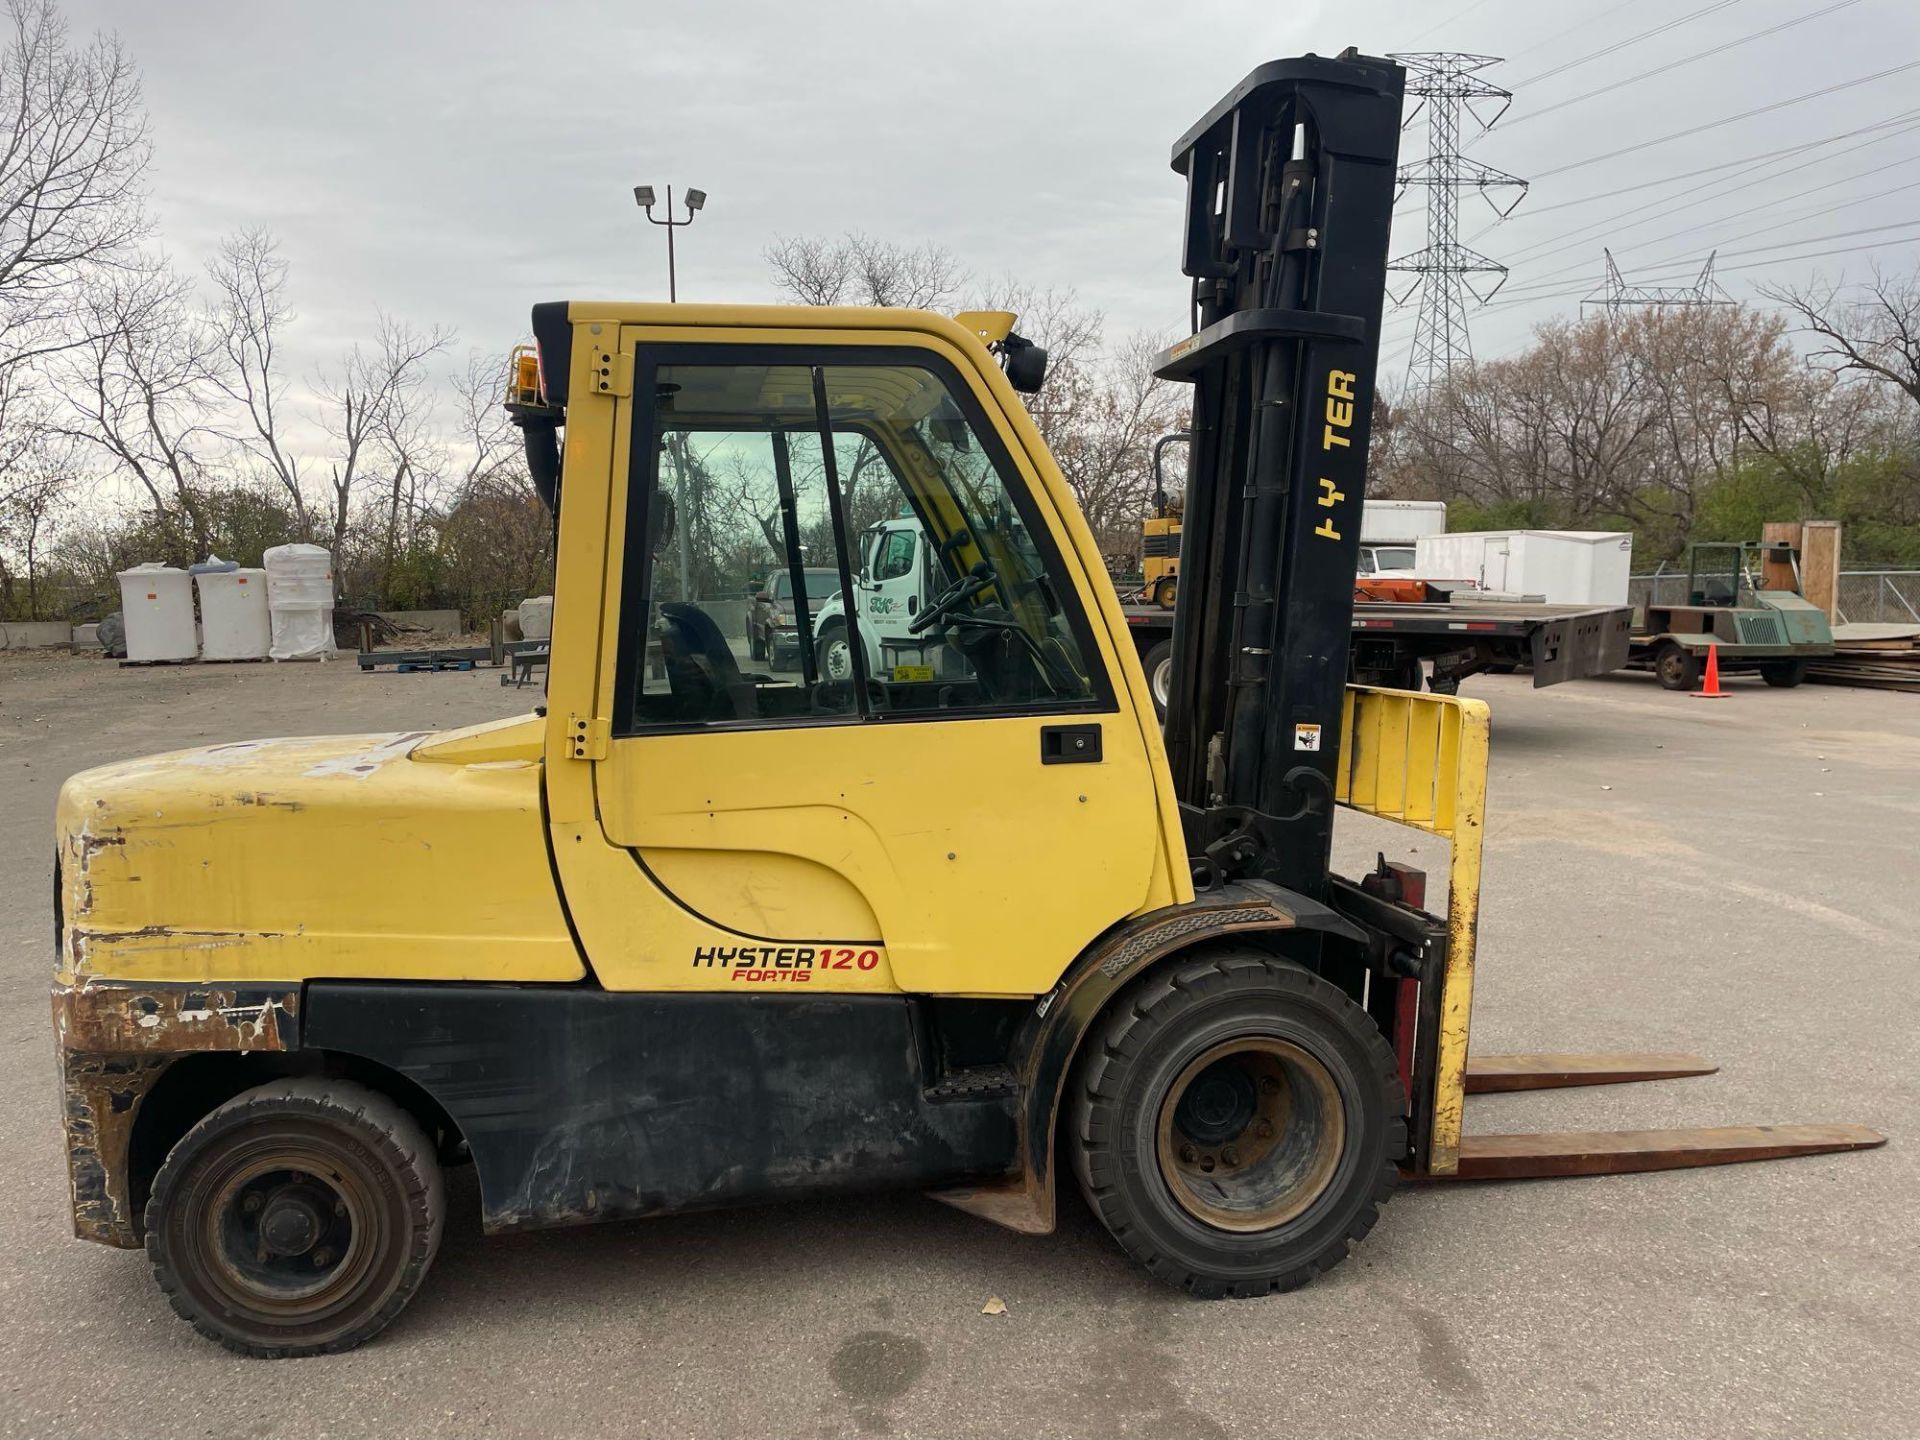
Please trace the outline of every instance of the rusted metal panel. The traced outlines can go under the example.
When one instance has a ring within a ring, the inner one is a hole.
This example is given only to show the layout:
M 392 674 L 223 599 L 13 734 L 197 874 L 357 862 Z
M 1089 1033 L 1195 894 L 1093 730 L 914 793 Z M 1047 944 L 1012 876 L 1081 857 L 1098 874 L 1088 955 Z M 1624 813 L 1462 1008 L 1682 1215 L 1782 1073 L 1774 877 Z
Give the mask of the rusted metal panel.
M 1717 1072 L 1719 1066 L 1699 1057 L 1681 1054 L 1628 1053 L 1624 1054 L 1527 1054 L 1470 1056 L 1466 1065 L 1466 1092 L 1472 1094 L 1564 1088 L 1710 1075 Z
M 148 1056 L 95 1055 L 67 1052 L 62 1055 L 63 1119 L 68 1155 L 69 1182 L 74 1233 L 81 1238 L 122 1248 L 136 1248 L 142 1243 L 130 1199 L 127 1160 L 129 1144 L 138 1107 L 166 1067 L 168 1059 Z
M 298 987 L 246 987 L 169 984 L 116 984 L 84 981 L 74 985 L 55 985 L 52 994 L 54 1025 L 59 1044 L 65 1051 L 99 1055 L 168 1055 L 212 1051 L 281 1051 L 297 1045 Z
M 133 1212 L 128 1149 L 142 1104 L 167 1068 L 182 1055 L 194 1053 L 280 1051 L 298 1047 L 299 989 L 154 984 L 122 985 L 94 981 L 53 987 L 51 1001 L 62 1069 L 62 1105 L 74 1230 L 79 1237 L 128 1249 L 140 1245 L 139 1217 Z

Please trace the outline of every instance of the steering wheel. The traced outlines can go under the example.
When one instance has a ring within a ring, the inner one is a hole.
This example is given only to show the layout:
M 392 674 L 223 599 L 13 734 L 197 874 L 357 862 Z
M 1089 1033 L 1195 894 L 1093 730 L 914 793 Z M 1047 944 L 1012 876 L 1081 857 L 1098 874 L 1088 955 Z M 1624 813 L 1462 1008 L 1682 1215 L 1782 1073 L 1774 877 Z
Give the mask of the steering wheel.
M 997 578 L 989 562 L 983 559 L 977 562 L 968 573 L 929 603 L 927 607 L 908 623 L 909 634 L 920 634 L 948 616 L 960 606 L 994 584 Z

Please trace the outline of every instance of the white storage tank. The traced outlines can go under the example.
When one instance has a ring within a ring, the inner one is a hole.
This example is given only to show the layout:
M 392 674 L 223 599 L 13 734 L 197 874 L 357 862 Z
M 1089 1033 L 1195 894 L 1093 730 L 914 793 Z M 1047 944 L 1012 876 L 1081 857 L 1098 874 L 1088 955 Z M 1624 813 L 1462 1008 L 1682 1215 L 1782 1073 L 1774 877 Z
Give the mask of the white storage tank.
M 1414 576 L 1440 583 L 1467 581 L 1490 593 L 1540 597 L 1547 604 L 1625 606 L 1630 572 L 1632 535 L 1624 532 L 1553 530 L 1515 530 L 1428 535 L 1418 539 Z
M 119 574 L 128 660 L 135 663 L 195 659 L 198 649 L 191 580 L 186 571 L 154 562 L 136 566 Z
M 548 595 L 529 598 L 523 601 L 519 609 L 519 624 L 524 639 L 531 641 L 549 641 L 552 633 L 553 597 Z
M 324 659 L 336 653 L 333 636 L 334 591 L 331 553 L 318 545 L 296 543 L 268 548 L 263 557 L 265 569 L 271 636 L 269 654 L 274 660 Z
M 232 569 L 198 570 L 194 577 L 198 593 L 201 621 L 201 658 L 208 660 L 255 660 L 267 658 L 271 642 L 271 626 L 268 608 L 267 575 L 265 569 L 236 567 Z

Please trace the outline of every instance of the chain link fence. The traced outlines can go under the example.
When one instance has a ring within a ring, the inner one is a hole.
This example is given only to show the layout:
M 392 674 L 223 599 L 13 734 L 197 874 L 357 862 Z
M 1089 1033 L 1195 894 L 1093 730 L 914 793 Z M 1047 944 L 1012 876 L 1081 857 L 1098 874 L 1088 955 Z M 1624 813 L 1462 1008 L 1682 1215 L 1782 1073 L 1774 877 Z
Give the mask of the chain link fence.
M 1840 573 L 1838 603 L 1841 621 L 1855 623 L 1897 623 L 1920 624 L 1920 570 L 1859 570 Z M 1629 579 L 1628 600 L 1634 606 L 1683 604 L 1687 601 L 1685 571 L 1681 570 L 1634 576 Z

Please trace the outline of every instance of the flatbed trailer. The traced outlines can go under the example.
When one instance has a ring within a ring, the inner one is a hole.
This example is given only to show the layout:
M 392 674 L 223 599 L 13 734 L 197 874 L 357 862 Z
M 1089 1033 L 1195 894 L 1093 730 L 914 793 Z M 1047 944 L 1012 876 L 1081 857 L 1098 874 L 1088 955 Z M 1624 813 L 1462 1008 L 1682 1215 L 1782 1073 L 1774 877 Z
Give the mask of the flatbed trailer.
M 1530 666 L 1536 688 L 1624 668 L 1630 655 L 1632 607 L 1557 605 L 1528 601 L 1455 599 L 1446 603 L 1354 603 L 1349 677 L 1357 683 L 1416 690 L 1422 688 L 1422 661 L 1431 663 L 1431 689 L 1436 693 L 1455 694 L 1462 679 L 1477 673 Z M 1152 605 L 1122 606 L 1157 704 L 1164 705 L 1169 681 L 1173 615 Z

